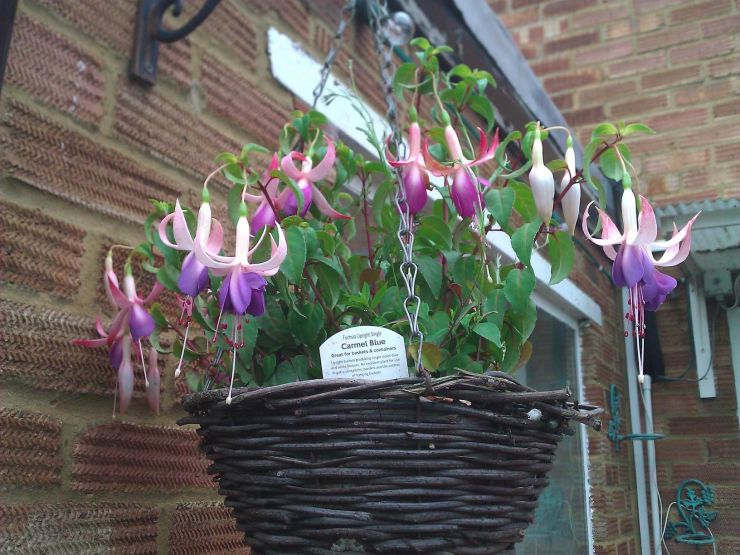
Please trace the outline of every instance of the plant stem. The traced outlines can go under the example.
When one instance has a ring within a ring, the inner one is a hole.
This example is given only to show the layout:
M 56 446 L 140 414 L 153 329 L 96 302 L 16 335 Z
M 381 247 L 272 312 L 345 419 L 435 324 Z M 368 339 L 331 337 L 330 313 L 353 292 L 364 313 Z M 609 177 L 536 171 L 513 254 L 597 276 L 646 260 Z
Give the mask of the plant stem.
M 326 315 L 336 331 L 340 331 L 340 328 L 334 316 L 333 312 L 329 308 L 326 303 L 316 285 L 306 269 L 304 269 L 303 276 L 308 282 L 313 292 L 316 299 L 319 303 L 324 311 Z
M 266 186 L 260 181 L 257 182 L 259 187 L 268 203 L 276 219 L 276 222 L 280 223 L 281 219 L 275 206 L 273 200 L 268 193 L 266 187 L 276 178 L 272 177 L 268 181 Z M 246 182 L 245 187 L 246 189 Z

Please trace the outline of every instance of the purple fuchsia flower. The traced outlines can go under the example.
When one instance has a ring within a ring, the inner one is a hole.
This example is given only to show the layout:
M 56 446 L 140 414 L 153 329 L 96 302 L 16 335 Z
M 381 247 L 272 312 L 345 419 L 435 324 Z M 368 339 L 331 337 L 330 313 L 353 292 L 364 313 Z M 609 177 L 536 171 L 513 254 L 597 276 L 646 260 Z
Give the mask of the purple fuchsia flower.
M 107 346 L 109 350 L 109 359 L 112 365 L 117 371 L 117 393 L 119 400 L 119 409 L 122 414 L 126 412 L 133 394 L 134 376 L 132 360 L 132 347 L 134 342 L 138 345 L 145 381 L 147 388 L 151 385 L 148 379 L 141 340 L 154 332 L 154 320 L 144 306 L 157 298 L 163 289 L 162 284 L 156 283 L 149 295 L 142 299 L 137 293 L 129 261 L 125 266 L 122 292 L 112 266 L 112 256 L 109 252 L 105 262 L 105 274 L 104 281 L 107 295 L 110 301 L 118 309 L 107 331 L 98 316 L 96 320 L 96 330 L 100 338 L 73 340 L 73 344 L 91 348 Z
M 643 357 L 645 329 L 644 310 L 656 311 L 677 284 L 674 278 L 657 270 L 656 267 L 668 267 L 678 265 L 686 259 L 690 251 L 691 241 L 691 228 L 699 213 L 694 216 L 680 231 L 674 226 L 672 238 L 664 241 L 657 241 L 657 227 L 654 212 L 647 199 L 641 195 L 641 210 L 638 218 L 635 194 L 627 186 L 623 192 L 621 205 L 624 233 L 620 233 L 616 226 L 604 211 L 597 208 L 602 226 L 601 238 L 594 238 L 588 230 L 588 215 L 592 201 L 583 214 L 582 228 L 584 233 L 591 242 L 603 247 L 604 252 L 614 263 L 612 269 L 612 279 L 617 286 L 629 288 L 629 312 L 624 316 L 632 323 L 634 335 L 638 342 L 638 352 L 639 380 L 643 381 Z M 663 254 L 656 260 L 652 254 L 653 250 L 663 250 Z M 614 245 L 620 245 L 616 251 Z
M 391 167 L 402 167 L 402 177 L 406 201 L 410 215 L 422 211 L 428 199 L 427 190 L 429 186 L 429 177 L 421 150 L 421 130 L 419 125 L 414 119 L 409 127 L 409 151 L 405 160 L 399 161 L 386 148 L 386 158 Z
M 327 138 L 327 150 L 323 159 L 314 167 L 311 159 L 303 154 L 294 151 L 284 156 L 280 162 L 280 167 L 287 176 L 294 181 L 303 194 L 303 205 L 299 216 L 304 217 L 314 202 L 320 212 L 333 219 L 349 219 L 350 217 L 333 209 L 315 183 L 323 179 L 331 172 L 336 156 L 336 152 L 333 142 Z M 257 195 L 243 194 L 244 200 L 251 203 L 260 203 L 252 219 L 252 226 L 256 231 L 266 227 L 274 226 L 279 217 L 274 211 L 286 216 L 298 214 L 297 200 L 292 189 L 286 188 L 278 193 L 278 180 L 270 175 L 273 169 L 277 169 L 278 161 L 277 154 L 275 154 L 268 169 L 263 178 L 267 195 Z M 294 160 L 301 160 L 301 170 L 296 167 Z
M 211 270 L 214 275 L 223 276 L 219 294 L 220 311 L 216 327 L 216 333 L 227 328 L 227 324 L 220 324 L 224 312 L 232 314 L 231 338 L 227 338 L 227 343 L 232 349 L 232 371 L 229 392 L 226 402 L 230 404 L 236 363 L 236 350 L 245 344 L 242 333 L 242 321 L 246 314 L 261 316 L 265 310 L 264 292 L 266 285 L 264 277 L 276 274 L 287 255 L 287 245 L 281 225 L 275 223 L 278 237 L 277 245 L 264 227 L 261 236 L 254 247 L 250 248 L 250 225 L 247 219 L 247 209 L 246 204 L 243 199 L 240 206 L 240 214 L 237 224 L 234 256 L 224 256 L 211 253 L 207 247 L 209 230 L 211 225 L 209 211 L 208 218 L 199 216 L 194 251 L 199 262 Z M 270 236 L 272 246 L 270 259 L 254 264 L 250 259 L 266 236 Z
M 483 131 L 479 127 L 479 148 L 476 158 L 472 160 L 468 160 L 464 157 L 458 136 L 452 127 L 448 122 L 444 130 L 445 139 L 452 162 L 451 166 L 439 163 L 428 151 L 428 140 L 425 140 L 422 149 L 426 166 L 433 175 L 447 177 L 452 173 L 452 183 L 450 187 L 450 196 L 459 215 L 464 218 L 474 216 L 477 210 L 481 210 L 483 203 L 481 191 L 481 181 L 473 172 L 471 168 L 493 159 L 499 143 L 497 132 L 494 136 L 493 140 L 489 146 Z
M 532 168 L 529 174 L 529 182 L 533 195 L 538 214 L 544 225 L 549 225 L 552 216 L 554 189 L 554 176 L 548 167 L 544 164 L 542 147 L 540 125 L 538 121 L 532 148 Z
M 178 287 L 185 296 L 181 301 L 181 313 L 177 323 L 186 326 L 182 350 L 178 364 L 175 370 L 175 378 L 180 375 L 188 336 L 191 323 L 194 300 L 209 284 L 208 270 L 197 258 L 193 250 L 199 233 L 206 235 L 206 247 L 210 253 L 216 254 L 220 251 L 223 244 L 223 229 L 218 220 L 211 218 L 211 213 L 207 185 L 211 178 L 223 168 L 223 166 L 213 172 L 206 178 L 203 190 L 202 202 L 198 215 L 198 222 L 208 219 L 209 223 L 207 229 L 199 225 L 196 230 L 196 237 L 192 237 L 183 211 L 177 199 L 174 211 L 162 219 L 158 227 L 159 236 L 163 243 L 170 248 L 183 251 L 189 251 L 183 262 L 178 282 Z M 169 240 L 167 233 L 167 226 L 171 221 L 174 239 L 174 243 Z

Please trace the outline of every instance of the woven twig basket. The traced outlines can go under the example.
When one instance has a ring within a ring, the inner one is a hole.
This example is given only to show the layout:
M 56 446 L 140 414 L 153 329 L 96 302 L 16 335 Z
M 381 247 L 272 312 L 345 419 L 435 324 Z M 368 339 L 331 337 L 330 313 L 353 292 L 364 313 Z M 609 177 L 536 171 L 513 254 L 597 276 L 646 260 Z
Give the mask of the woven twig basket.
M 569 390 L 535 392 L 502 373 L 475 375 L 463 373 L 429 382 L 419 379 L 372 382 L 357 380 L 313 380 L 253 390 L 237 390 L 231 405 L 225 405 L 226 390 L 212 390 L 187 397 L 183 406 L 191 415 L 180 420 L 179 424 L 199 424 L 203 450 L 213 463 L 209 471 L 216 475 L 226 505 L 232 507 L 237 524 L 256 554 L 410 553 L 441 554 L 482 554 L 511 552 L 532 520 L 538 496 L 546 485 L 557 444 L 573 419 L 599 429 L 600 409 L 569 404 Z

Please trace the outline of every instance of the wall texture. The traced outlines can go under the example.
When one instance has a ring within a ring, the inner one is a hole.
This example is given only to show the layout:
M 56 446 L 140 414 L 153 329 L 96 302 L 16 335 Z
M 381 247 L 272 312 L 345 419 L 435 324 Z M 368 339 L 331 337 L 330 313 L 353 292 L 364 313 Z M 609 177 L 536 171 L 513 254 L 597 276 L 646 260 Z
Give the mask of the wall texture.
M 695 1 L 677 0 L 488 0 L 505 23 L 561 112 L 585 142 L 593 125 L 605 120 L 641 121 L 656 129 L 658 135 L 631 142 L 642 187 L 659 204 L 723 197 L 740 198 L 740 36 L 740 2 L 728 0 Z M 696 477 L 716 487 L 719 516 L 713 530 L 718 537 L 718 553 L 740 553 L 740 505 L 737 492 L 740 480 L 735 462 L 740 458 L 740 445 L 726 315 L 719 309 L 716 320 L 714 365 L 718 395 L 716 399 L 700 400 L 696 383 L 659 382 L 654 385 L 655 426 L 668 437 L 656 443 L 660 487 L 664 506 L 675 498 L 675 489 L 684 478 Z M 685 286 L 679 286 L 672 298 L 658 313 L 658 325 L 668 376 L 680 376 L 692 362 Z M 671 546 L 671 553 L 689 553 L 695 550 Z M 712 319 L 716 306 L 710 302 L 707 312 Z M 686 377 L 697 378 L 693 366 Z
M 299 103 L 269 76 L 265 32 L 271 24 L 294 37 L 321 59 L 328 49 L 342 1 L 224 0 L 207 22 L 186 40 L 161 49 L 159 82 L 150 90 L 129 82 L 126 75 L 136 1 L 108 2 L 100 0 L 20 0 L 0 106 L 0 284 L 0 549 L 33 546 L 43 551 L 57 545 L 76 552 L 92 547 L 127 553 L 247 553 L 206 472 L 207 463 L 198 453 L 195 431 L 176 427 L 182 384 L 173 384 L 171 360 L 163 364 L 163 413 L 156 418 L 148 411 L 140 382 L 128 415 L 111 419 L 114 374 L 104 353 L 71 347 L 70 338 L 92 336 L 95 313 L 106 309 L 100 283 L 104 253 L 113 242 L 137 243 L 150 198 L 194 197 L 216 153 L 253 141 L 273 146 L 284 118 Z M 612 59 L 594 44 L 623 16 L 601 15 L 590 23 L 573 18 L 607 10 L 584 2 L 525 2 L 513 0 L 493 4 L 514 32 L 559 106 L 580 130 L 613 114 L 614 105 L 648 96 L 665 97 L 663 125 L 672 126 L 674 114 L 683 113 L 687 97 L 678 95 L 699 94 L 696 86 L 657 85 L 643 90 L 643 74 L 618 70 L 635 89 L 621 100 L 604 100 L 616 85 L 608 71 L 629 53 Z M 636 511 L 630 449 L 616 453 L 604 433 L 589 432 L 594 529 L 598 553 L 637 553 Z M 617 293 L 598 266 L 605 261 L 593 250 L 579 254 L 574 280 L 600 303 L 606 324 L 583 329 L 586 401 L 604 406 L 609 383 L 625 389 L 621 313 Z M 737 87 L 737 81 L 708 78 L 713 64 L 725 64 L 724 75 L 737 71 L 737 58 L 704 61 L 701 57 L 686 65 L 698 67 L 708 86 L 698 105 L 704 110 L 702 151 L 723 170 L 700 187 L 713 187 L 723 175 L 738 174 L 729 153 L 740 127 L 718 86 Z M 359 89 L 372 104 L 383 106 L 368 28 L 352 25 L 337 63 L 340 76 L 351 57 Z M 656 169 L 652 174 L 682 176 L 698 169 L 693 147 L 679 157 L 672 151 L 690 138 L 685 127 L 681 134 L 643 141 L 641 160 L 651 148 L 665 165 L 693 159 L 689 168 L 676 164 L 675 174 Z M 732 456 L 732 442 L 702 443 L 701 465 L 712 452 Z M 639 42 L 637 17 L 631 11 L 627 30 L 613 40 Z M 714 135 L 722 122 L 735 131 L 734 139 L 715 146 Z M 676 19 L 669 7 L 652 10 L 644 18 L 660 16 L 666 25 Z M 675 68 L 667 49 L 660 45 L 666 72 Z M 642 61 L 658 54 L 653 49 L 632 55 Z M 699 42 L 704 27 L 689 17 L 695 28 Z M 707 17 L 707 21 L 727 19 L 722 13 Z M 666 425 L 682 426 L 679 415 Z M 162 302 L 173 311 L 171 298 Z

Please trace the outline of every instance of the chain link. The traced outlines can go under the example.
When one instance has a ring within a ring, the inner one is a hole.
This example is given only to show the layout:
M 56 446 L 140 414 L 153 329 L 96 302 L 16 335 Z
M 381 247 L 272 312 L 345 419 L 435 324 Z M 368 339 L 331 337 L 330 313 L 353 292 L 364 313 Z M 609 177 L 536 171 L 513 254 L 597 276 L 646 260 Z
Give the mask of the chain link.
M 400 216 L 397 235 L 402 251 L 402 261 L 400 265 L 400 272 L 406 288 L 406 295 L 403 301 L 403 308 L 409 323 L 411 342 L 415 337 L 418 341 L 416 364 L 417 375 L 429 376 L 423 366 L 422 355 L 424 336 L 419 328 L 418 319 L 422 301 L 416 293 L 416 281 L 418 273 L 418 265 L 413 261 L 414 231 L 414 222 L 406 200 L 401 168 L 394 168 L 396 183 L 395 205 Z M 397 105 L 393 90 L 393 79 L 395 71 L 393 60 L 393 48 L 387 34 L 385 25 L 389 17 L 386 0 L 369 1 L 368 4 L 376 49 L 381 65 L 381 77 L 383 82 L 385 99 L 387 107 L 386 117 L 391 129 L 390 141 L 395 148 L 398 158 L 404 160 L 406 150 L 399 124 L 399 119 Z
M 332 40 L 332 44 L 322 67 L 319 82 L 313 90 L 313 97 L 312 108 L 316 108 L 319 99 L 323 92 L 330 74 L 333 63 L 343 43 L 345 29 L 354 16 L 356 5 L 356 0 L 347 0 L 340 13 L 340 21 Z

